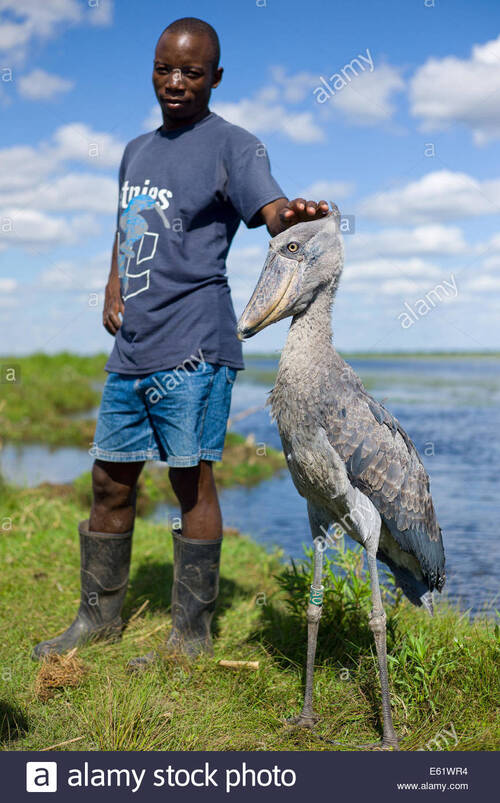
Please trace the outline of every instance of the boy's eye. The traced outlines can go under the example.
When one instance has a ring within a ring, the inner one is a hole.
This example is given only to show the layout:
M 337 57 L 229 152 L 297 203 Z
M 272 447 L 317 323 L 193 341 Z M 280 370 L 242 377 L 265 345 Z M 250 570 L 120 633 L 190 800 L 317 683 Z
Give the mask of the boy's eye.
M 287 246 L 288 251 L 292 252 L 293 253 L 299 250 L 299 243 L 292 241 Z

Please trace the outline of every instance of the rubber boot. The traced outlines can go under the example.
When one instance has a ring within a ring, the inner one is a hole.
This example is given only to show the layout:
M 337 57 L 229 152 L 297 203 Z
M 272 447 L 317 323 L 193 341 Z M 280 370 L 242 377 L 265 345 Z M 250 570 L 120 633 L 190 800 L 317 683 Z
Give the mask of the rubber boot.
M 132 531 L 118 534 L 88 531 L 88 519 L 79 523 L 81 566 L 81 600 L 77 615 L 70 627 L 59 636 L 36 645 L 32 654 L 32 659 L 37 660 L 53 653 L 60 654 L 74 647 L 96 640 L 119 638 L 123 625 L 121 614 L 122 605 L 127 591 L 132 542 Z
M 140 671 L 159 658 L 175 655 L 182 655 L 193 660 L 202 653 L 213 655 L 213 646 L 210 628 L 218 595 L 220 558 L 222 538 L 211 541 L 184 538 L 179 530 L 173 530 L 174 560 L 174 574 L 172 592 L 172 629 L 165 645 L 157 652 L 153 651 L 143 656 L 131 659 L 128 663 L 128 671 Z

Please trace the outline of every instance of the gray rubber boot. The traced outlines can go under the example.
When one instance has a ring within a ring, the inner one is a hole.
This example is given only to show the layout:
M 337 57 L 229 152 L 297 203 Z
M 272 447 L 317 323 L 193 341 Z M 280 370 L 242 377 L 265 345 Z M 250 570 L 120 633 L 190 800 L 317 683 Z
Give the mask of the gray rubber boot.
M 222 538 L 212 541 L 184 538 L 179 530 L 173 530 L 174 560 L 174 574 L 172 592 L 172 629 L 165 646 L 157 652 L 153 651 L 143 656 L 131 659 L 128 663 L 128 671 L 142 671 L 158 658 L 173 655 L 182 655 L 193 660 L 202 653 L 213 655 L 213 646 L 210 628 L 218 595 L 220 558 Z
M 132 539 L 132 531 L 120 534 L 93 532 L 88 531 L 88 519 L 79 523 L 81 566 L 81 600 L 77 615 L 70 627 L 59 636 L 36 645 L 32 654 L 32 659 L 37 660 L 53 653 L 60 654 L 74 647 L 95 640 L 119 638 L 123 626 L 121 611 L 127 589 L 131 555 Z

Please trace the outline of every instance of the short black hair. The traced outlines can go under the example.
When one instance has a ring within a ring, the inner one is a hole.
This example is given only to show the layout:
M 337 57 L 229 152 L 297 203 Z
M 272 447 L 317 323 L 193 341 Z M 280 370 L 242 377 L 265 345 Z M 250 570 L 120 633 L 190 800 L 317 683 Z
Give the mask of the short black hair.
M 160 37 L 167 33 L 181 33 L 202 34 L 208 37 L 210 41 L 212 52 L 212 64 L 214 72 L 218 68 L 220 57 L 220 44 L 218 36 L 214 28 L 208 23 L 198 18 L 192 17 L 184 17 L 176 20 L 171 23 L 165 28 Z

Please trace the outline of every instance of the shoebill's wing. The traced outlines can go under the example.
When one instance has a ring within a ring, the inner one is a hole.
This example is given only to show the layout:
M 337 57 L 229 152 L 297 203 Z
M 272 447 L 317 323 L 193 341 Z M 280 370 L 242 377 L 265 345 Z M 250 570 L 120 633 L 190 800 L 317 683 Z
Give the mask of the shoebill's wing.
M 338 381 L 322 394 L 321 417 L 329 441 L 344 461 L 351 483 L 371 499 L 396 542 L 402 550 L 416 557 L 429 588 L 441 590 L 445 580 L 444 565 L 444 553 L 441 530 L 437 521 L 429 488 L 429 479 L 415 446 L 394 416 L 368 394 L 352 368 L 345 364 Z

